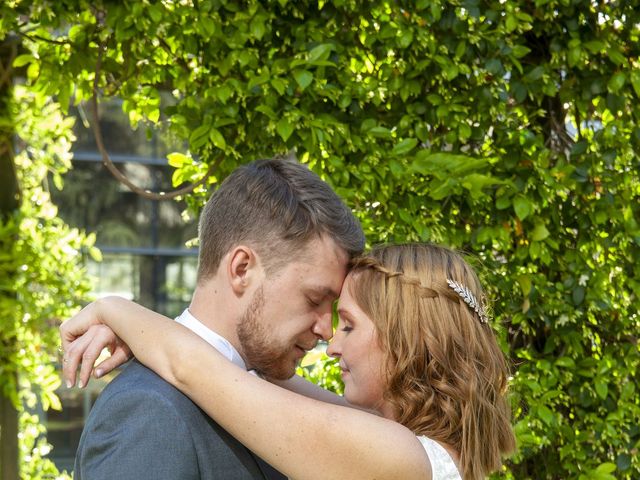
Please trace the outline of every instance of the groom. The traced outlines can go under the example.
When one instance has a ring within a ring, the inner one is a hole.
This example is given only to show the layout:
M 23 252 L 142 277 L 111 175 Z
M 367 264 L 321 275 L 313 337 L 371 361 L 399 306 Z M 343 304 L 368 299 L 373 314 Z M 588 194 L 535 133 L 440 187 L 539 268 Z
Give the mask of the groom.
M 364 248 L 364 236 L 356 219 L 331 188 L 304 165 L 287 160 L 261 160 L 239 167 L 223 182 L 204 207 L 199 223 L 200 246 L 197 284 L 190 307 L 176 320 L 195 332 L 237 365 L 275 379 L 291 378 L 299 359 L 320 340 L 332 336 L 332 304 L 339 294 L 351 258 Z M 76 457 L 74 478 L 78 480 L 127 479 L 246 479 L 285 478 L 232 437 L 180 392 L 138 362 L 134 360 L 102 393 L 93 408 L 83 431 Z

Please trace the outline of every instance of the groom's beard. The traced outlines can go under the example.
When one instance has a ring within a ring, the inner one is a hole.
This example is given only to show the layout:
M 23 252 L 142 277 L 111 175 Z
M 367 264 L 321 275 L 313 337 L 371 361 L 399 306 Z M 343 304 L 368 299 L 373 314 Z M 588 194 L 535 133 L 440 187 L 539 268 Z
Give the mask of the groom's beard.
M 296 366 L 292 355 L 295 345 L 282 345 L 277 343 L 261 322 L 264 311 L 264 297 L 263 288 L 261 287 L 255 293 L 242 318 L 237 327 L 237 334 L 248 367 L 267 377 L 280 380 L 288 379 L 294 375 Z

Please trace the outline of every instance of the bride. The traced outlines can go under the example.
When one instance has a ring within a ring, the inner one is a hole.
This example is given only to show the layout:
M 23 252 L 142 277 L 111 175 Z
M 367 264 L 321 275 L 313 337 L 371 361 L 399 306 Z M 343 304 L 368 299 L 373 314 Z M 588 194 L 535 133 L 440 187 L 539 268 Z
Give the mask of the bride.
M 339 323 L 327 353 L 338 359 L 344 383 L 344 398 L 318 391 L 298 377 L 270 383 L 235 366 L 189 330 L 171 320 L 131 302 L 113 296 L 91 304 L 61 326 L 64 353 L 63 374 L 68 383 L 74 384 L 79 365 L 81 381 L 85 385 L 99 351 L 105 346 L 121 341 L 139 360 L 184 393 L 241 442 L 291 479 L 482 479 L 501 466 L 502 457 L 513 450 L 515 443 L 506 393 L 508 370 L 482 301 L 483 294 L 476 274 L 460 256 L 447 248 L 424 244 L 381 246 L 355 261 L 344 283 L 337 308 Z M 99 365 L 95 375 L 107 373 Z

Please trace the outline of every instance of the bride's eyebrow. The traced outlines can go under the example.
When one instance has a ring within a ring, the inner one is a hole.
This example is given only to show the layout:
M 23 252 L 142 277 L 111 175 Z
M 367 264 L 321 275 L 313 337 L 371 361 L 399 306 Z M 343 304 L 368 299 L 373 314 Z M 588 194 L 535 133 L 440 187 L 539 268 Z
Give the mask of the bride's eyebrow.
M 343 308 L 339 307 L 338 306 L 337 311 L 337 312 L 341 319 L 346 320 L 344 321 L 352 322 L 352 316 L 349 311 Z

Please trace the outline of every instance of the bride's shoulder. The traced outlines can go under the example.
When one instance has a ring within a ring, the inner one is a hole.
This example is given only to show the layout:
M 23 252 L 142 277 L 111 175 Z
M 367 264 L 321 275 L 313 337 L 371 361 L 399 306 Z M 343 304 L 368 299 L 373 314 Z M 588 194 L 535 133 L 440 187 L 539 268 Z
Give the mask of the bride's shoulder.
M 430 461 L 432 473 L 432 480 L 462 480 L 455 461 L 451 454 L 438 442 L 425 436 L 417 436 L 418 440 L 420 441 L 424 448 Z

